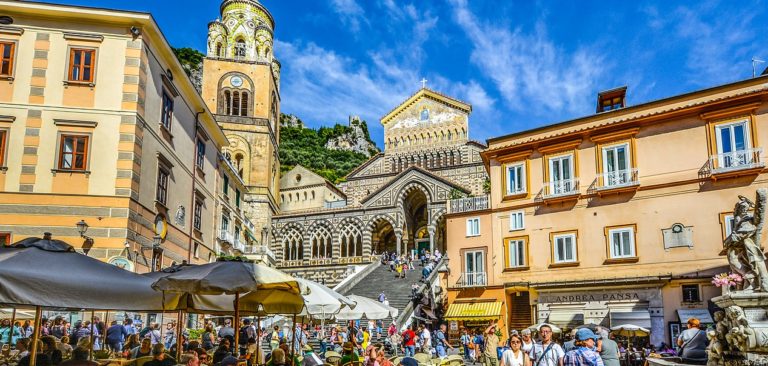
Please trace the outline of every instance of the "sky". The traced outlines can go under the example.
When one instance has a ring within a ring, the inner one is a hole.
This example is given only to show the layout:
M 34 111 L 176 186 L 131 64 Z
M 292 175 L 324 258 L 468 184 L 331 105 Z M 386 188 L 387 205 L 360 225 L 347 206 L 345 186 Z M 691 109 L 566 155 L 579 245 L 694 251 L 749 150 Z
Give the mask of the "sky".
M 595 113 L 597 92 L 628 85 L 627 103 L 632 105 L 752 77 L 752 57 L 768 61 L 768 0 L 718 1 L 624 1 L 401 0 L 261 0 L 275 18 L 275 55 L 282 64 L 281 88 L 282 112 L 295 114 L 311 127 L 347 122 L 349 115 L 359 115 L 368 122 L 373 140 L 382 147 L 383 132 L 379 119 L 421 88 L 421 79 L 427 79 L 427 87 L 472 104 L 470 138 L 478 141 Z M 220 0 L 56 0 L 61 3 L 151 12 L 173 46 L 205 50 L 208 22 L 218 17 Z M 758 64 L 758 75 L 768 64 Z

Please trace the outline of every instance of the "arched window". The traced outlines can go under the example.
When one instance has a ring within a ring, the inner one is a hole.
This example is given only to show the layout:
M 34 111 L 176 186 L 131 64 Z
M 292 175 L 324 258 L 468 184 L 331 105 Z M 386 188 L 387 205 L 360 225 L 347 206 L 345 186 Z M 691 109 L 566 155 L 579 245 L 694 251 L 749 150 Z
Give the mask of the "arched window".
M 303 259 L 303 243 L 301 233 L 297 230 L 293 229 L 286 234 L 283 244 L 284 248 L 283 257 L 284 260 L 296 260 Z
M 225 114 L 227 115 L 231 115 L 232 113 L 231 109 L 232 103 L 232 96 L 230 90 L 226 90 L 222 93 L 224 94 L 225 110 Z
M 246 55 L 246 44 L 244 40 L 239 38 L 236 42 L 235 47 L 235 57 L 238 58 L 244 58 Z
M 216 57 L 222 57 L 222 44 L 219 42 L 217 42 L 215 48 L 215 53 Z
M 425 108 L 425 109 L 422 110 L 420 114 L 420 119 L 421 121 L 425 121 L 429 120 L 429 110 Z
M 249 91 L 243 90 L 231 90 L 227 89 L 223 91 L 224 107 L 224 111 L 226 115 L 237 116 L 248 116 L 250 95 Z
M 362 256 L 363 253 L 362 248 L 362 236 L 360 230 L 356 226 L 349 224 L 342 229 L 340 235 L 341 246 L 340 250 L 342 257 L 347 257 Z
M 303 196 L 304 200 L 307 200 L 307 192 L 303 192 Z
M 238 174 L 242 179 L 243 173 L 243 164 L 244 156 L 240 153 L 239 153 L 235 155 L 235 164 L 238 170 Z
M 314 201 L 315 197 L 315 191 L 311 191 L 311 199 L 313 199 Z
M 332 244 L 330 231 L 324 226 L 319 226 L 312 235 L 310 240 L 311 246 L 311 258 L 332 258 Z

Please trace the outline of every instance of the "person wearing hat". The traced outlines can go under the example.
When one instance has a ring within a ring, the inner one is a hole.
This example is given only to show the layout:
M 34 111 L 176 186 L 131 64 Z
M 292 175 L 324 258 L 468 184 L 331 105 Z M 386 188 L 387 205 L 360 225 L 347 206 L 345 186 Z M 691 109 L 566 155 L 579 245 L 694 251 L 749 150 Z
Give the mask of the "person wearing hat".
M 304 354 L 302 362 L 302 366 L 316 366 L 323 365 L 323 361 L 314 353 L 314 349 L 308 344 L 303 346 L 303 350 Z
M 596 350 L 597 341 L 601 338 L 590 329 L 586 328 L 581 328 L 576 332 L 575 339 L 575 348 L 564 355 L 563 360 L 563 366 L 605 366 L 599 354 Z
M 343 346 L 343 352 L 342 357 L 338 365 L 345 365 L 349 363 L 356 363 L 360 362 L 359 356 L 354 351 L 355 348 L 352 342 L 345 342 Z
M 162 343 L 158 343 L 154 345 L 153 344 L 151 352 L 153 359 L 145 363 L 146 366 L 172 366 L 176 364 L 175 360 L 167 356 L 165 352 L 165 347 Z
M 418 361 L 414 358 L 410 357 L 405 357 L 401 359 L 399 364 L 397 365 L 408 366 L 419 366 L 419 365 Z
M 238 362 L 238 360 L 236 357 L 232 356 L 228 356 L 221 360 L 220 366 L 237 366 Z

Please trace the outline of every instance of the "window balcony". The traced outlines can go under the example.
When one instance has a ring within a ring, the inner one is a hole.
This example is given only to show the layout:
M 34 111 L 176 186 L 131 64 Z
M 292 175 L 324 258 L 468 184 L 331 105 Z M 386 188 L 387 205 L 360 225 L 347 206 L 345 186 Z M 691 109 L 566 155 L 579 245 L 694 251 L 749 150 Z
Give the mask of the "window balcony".
M 257 255 L 270 257 L 273 262 L 276 258 L 273 251 L 267 246 L 263 245 L 248 245 L 250 246 L 245 246 L 242 252 L 246 255 Z
M 638 169 L 627 169 L 617 171 L 609 172 L 598 175 L 597 180 L 595 183 L 595 190 L 599 195 L 603 193 L 613 193 L 629 191 L 636 191 L 639 186 Z
M 757 174 L 765 167 L 765 163 L 761 161 L 762 148 L 754 148 L 735 151 L 721 154 L 711 155 L 707 164 L 710 174 L 713 179 L 744 175 Z
M 460 213 L 477 211 L 489 209 L 490 208 L 489 195 L 485 195 L 483 196 L 479 196 L 455 199 L 450 200 L 448 207 L 449 213 Z
M 219 230 L 219 232 L 218 239 L 223 243 L 234 244 L 234 241 L 232 233 L 231 233 L 226 230 Z
M 233 244 L 234 249 L 235 249 L 241 252 L 242 253 L 244 253 L 245 249 L 245 243 L 239 238 L 235 238 Z
M 457 287 L 461 287 L 465 288 L 470 287 L 483 287 L 488 285 L 487 276 L 485 272 L 466 272 L 461 274 L 457 283 Z
M 577 177 L 573 179 L 567 179 L 549 182 L 545 183 L 541 193 L 541 199 L 547 204 L 551 203 L 578 199 L 580 194 L 579 187 L 579 181 Z

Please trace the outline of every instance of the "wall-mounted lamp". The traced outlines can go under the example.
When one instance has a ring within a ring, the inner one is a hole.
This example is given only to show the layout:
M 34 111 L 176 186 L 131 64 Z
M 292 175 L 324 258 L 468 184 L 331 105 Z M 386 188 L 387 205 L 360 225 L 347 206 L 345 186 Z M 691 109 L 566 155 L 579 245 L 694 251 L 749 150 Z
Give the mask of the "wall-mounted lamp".
M 86 235 L 85 234 L 90 226 L 82 219 L 80 221 L 76 223 L 77 230 L 81 237 L 81 238 L 85 239 L 85 244 L 84 242 L 83 248 L 86 254 L 87 256 L 87 254 L 94 242 L 93 238 L 90 237 Z

